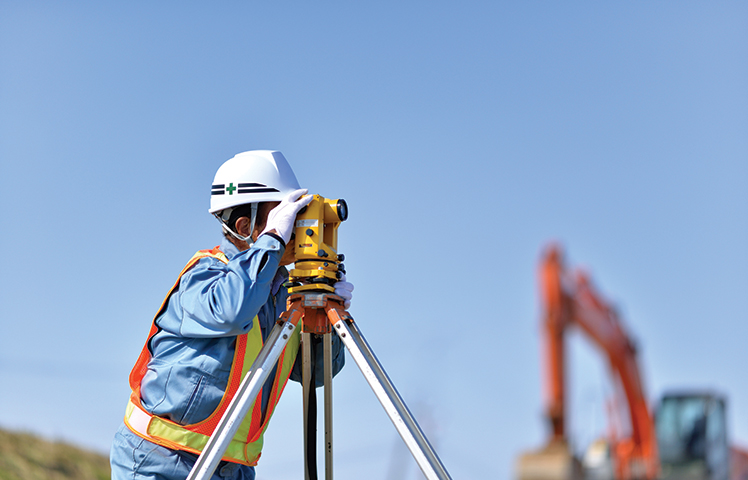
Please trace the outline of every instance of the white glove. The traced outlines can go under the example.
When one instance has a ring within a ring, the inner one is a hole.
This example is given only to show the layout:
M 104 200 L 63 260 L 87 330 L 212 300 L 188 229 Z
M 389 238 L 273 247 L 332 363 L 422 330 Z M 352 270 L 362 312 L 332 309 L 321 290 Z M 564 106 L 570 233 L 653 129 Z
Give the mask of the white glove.
M 335 291 L 334 293 L 344 299 L 344 305 L 347 311 L 351 305 L 352 293 L 354 289 L 354 285 L 351 283 L 346 281 L 346 276 L 343 274 L 339 281 L 334 284 Z
M 307 193 L 307 189 L 300 189 L 291 193 L 277 206 L 269 212 L 265 228 L 262 233 L 266 233 L 274 229 L 287 245 L 294 230 L 295 219 L 298 213 L 302 208 L 310 203 L 313 197 L 311 195 L 301 199 L 298 198 Z

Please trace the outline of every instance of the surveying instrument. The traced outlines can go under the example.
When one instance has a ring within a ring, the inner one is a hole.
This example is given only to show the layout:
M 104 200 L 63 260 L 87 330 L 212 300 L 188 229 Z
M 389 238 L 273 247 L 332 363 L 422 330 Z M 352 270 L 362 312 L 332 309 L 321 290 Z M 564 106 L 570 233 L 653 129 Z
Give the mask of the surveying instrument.
M 349 217 L 345 200 L 331 200 L 314 194 L 312 201 L 298 213 L 295 225 L 295 268 L 290 271 L 288 289 L 290 295 L 287 309 L 276 322 L 265 343 L 237 391 L 186 480 L 210 480 L 229 444 L 259 393 L 261 388 L 299 324 L 301 329 L 302 381 L 304 408 L 305 480 L 316 480 L 316 397 L 314 379 L 313 335 L 323 336 L 324 360 L 325 480 L 332 480 L 332 369 L 332 332 L 336 333 L 359 368 L 425 476 L 429 480 L 451 480 L 450 476 L 345 307 L 343 298 L 335 294 L 334 285 L 345 272 L 344 256 L 337 253 L 337 231 L 340 223 Z

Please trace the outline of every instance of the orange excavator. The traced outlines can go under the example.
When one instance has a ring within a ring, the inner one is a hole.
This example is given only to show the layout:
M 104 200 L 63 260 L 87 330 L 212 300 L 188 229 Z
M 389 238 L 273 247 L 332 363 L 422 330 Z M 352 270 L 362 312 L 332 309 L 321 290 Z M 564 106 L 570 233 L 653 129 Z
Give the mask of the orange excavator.
M 542 449 L 520 455 L 516 467 L 518 480 L 581 480 L 585 479 L 634 480 L 675 479 L 682 480 L 748 480 L 748 471 L 745 467 L 746 452 L 728 447 L 724 399 L 717 393 L 691 390 L 665 394 L 659 403 L 656 423 L 647 401 L 638 364 L 636 346 L 624 329 L 615 309 L 593 287 L 586 273 L 580 270 L 571 274 L 565 270 L 560 249 L 552 245 L 545 253 L 540 269 L 540 285 L 543 314 L 542 322 L 545 383 L 545 415 L 550 427 L 550 438 Z M 622 401 L 626 406 L 628 428 L 626 433 L 612 429 L 608 439 L 597 443 L 587 452 L 602 451 L 608 468 L 596 471 L 581 461 L 570 448 L 566 428 L 565 381 L 565 336 L 571 328 L 578 328 L 606 355 L 616 389 L 623 392 Z

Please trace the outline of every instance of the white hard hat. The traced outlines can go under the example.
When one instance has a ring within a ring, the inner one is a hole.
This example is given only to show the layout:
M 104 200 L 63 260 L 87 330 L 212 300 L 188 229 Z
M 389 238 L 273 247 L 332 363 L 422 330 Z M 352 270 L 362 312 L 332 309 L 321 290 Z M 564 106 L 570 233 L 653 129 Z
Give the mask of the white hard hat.
M 213 214 L 242 204 L 277 201 L 281 201 L 290 193 L 300 188 L 299 184 L 290 166 L 281 152 L 266 150 L 256 150 L 240 153 L 224 163 L 217 171 L 211 189 L 211 199 L 209 212 Z

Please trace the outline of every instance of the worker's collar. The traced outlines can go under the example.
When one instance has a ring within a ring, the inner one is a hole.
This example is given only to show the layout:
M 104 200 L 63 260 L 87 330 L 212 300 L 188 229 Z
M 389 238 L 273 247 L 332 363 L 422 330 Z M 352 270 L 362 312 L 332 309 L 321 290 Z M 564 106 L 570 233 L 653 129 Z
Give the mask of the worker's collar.
M 220 245 L 220 249 L 226 256 L 230 260 L 241 251 L 226 237 L 224 236 Z

